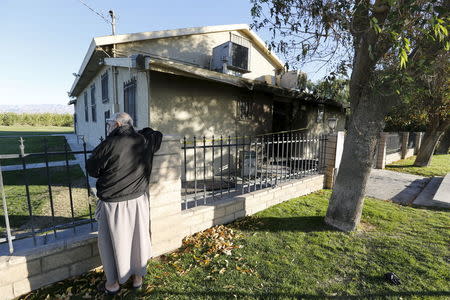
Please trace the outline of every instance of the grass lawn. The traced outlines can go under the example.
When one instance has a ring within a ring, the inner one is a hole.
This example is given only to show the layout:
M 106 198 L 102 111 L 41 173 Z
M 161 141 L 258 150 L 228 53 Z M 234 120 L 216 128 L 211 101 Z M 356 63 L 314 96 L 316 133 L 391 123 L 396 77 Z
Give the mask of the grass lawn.
M 368 299 L 448 299 L 450 295 L 450 253 L 448 247 L 450 240 L 450 211 L 432 210 L 403 206 L 374 199 L 366 199 L 361 225 L 358 231 L 349 234 L 336 231 L 325 225 L 323 221 L 330 195 L 330 190 L 323 190 L 310 195 L 293 199 L 226 226 L 218 226 L 185 239 L 182 248 L 175 252 L 149 261 L 143 292 L 134 295 L 129 289 L 122 289 L 121 299 L 253 299 L 257 298 L 274 299 Z M 95 286 L 102 280 L 102 270 L 96 270 L 77 278 L 63 281 L 31 293 L 23 298 L 30 299 L 42 299 L 49 295 L 49 299 L 64 299 L 68 295 L 97 298 Z M 397 286 L 383 281 L 383 275 L 388 272 L 394 272 L 400 277 L 402 284 Z
M 413 166 L 416 156 L 409 157 L 409 158 L 397 161 L 390 164 L 386 166 L 387 171 L 388 170 L 406 173 L 428 177 L 439 176 L 444 176 L 450 172 L 450 154 L 443 155 L 433 155 L 430 165 L 426 167 L 417 167 Z
M 58 133 L 70 133 L 73 129 L 68 127 L 41 127 L 19 126 L 0 126 L 0 154 L 20 154 L 19 145 L 19 138 L 16 136 L 27 135 L 44 135 Z M 33 153 L 44 152 L 44 141 L 46 138 L 48 145 L 48 152 L 55 152 L 64 151 L 65 136 L 32 136 L 30 137 L 24 137 L 25 153 Z M 21 159 L 1 159 L 1 165 L 11 165 L 22 164 Z M 32 163 L 45 162 L 45 156 L 38 156 L 36 157 L 30 157 L 26 158 L 26 163 Z M 65 160 L 65 155 L 53 155 L 49 157 L 49 161 L 58 161 Z M 69 160 L 74 159 L 74 155 L 68 155 Z
M 22 171 L 8 171 L 3 173 L 3 178 L 7 203 L 10 224 L 14 232 L 23 232 L 31 229 L 26 193 Z M 35 228 L 45 228 L 52 225 L 51 208 L 47 182 L 47 174 L 45 168 L 27 169 L 27 177 L 29 184 L 30 200 L 33 211 Z M 50 167 L 50 176 L 52 184 L 52 191 L 56 224 L 70 223 L 71 219 L 70 203 L 67 172 L 65 167 Z M 85 178 L 83 172 L 77 164 L 69 167 L 72 190 L 74 209 L 76 219 L 87 217 L 89 212 L 88 205 L 87 192 L 85 188 Z M 0 236 L 5 236 L 5 224 L 3 208 L 0 212 Z

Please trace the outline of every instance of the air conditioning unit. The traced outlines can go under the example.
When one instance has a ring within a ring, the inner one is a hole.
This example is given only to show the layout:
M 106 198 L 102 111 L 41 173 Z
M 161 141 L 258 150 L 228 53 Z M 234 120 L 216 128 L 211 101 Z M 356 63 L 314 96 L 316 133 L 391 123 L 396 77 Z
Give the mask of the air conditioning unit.
M 249 67 L 250 48 L 230 41 L 229 41 L 213 48 L 213 51 L 211 65 L 211 69 L 215 71 L 229 74 L 240 73 L 246 73 L 250 72 Z
M 292 70 L 286 72 L 282 74 L 280 79 L 279 81 L 279 85 L 284 88 L 291 89 L 300 90 L 305 88 L 306 80 L 307 79 L 306 74 L 298 70 Z

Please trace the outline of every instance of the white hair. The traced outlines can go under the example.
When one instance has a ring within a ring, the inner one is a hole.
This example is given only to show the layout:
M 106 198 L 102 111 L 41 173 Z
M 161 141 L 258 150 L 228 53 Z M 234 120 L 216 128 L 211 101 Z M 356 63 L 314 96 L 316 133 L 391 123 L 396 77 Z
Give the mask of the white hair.
M 111 120 L 113 120 L 117 122 L 119 122 L 123 125 L 128 125 L 133 126 L 133 120 L 129 114 L 124 112 L 117 112 L 119 113 L 114 113 L 111 118 Z

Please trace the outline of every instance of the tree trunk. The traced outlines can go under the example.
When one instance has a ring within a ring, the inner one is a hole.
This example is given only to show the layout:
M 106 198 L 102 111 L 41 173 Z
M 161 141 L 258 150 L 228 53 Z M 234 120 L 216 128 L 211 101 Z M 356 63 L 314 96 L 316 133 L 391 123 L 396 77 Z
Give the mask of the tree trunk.
M 362 210 L 366 184 L 369 177 L 373 161 L 373 154 L 375 150 L 376 144 L 383 127 L 383 117 L 389 105 L 380 105 L 380 99 L 375 99 L 367 96 L 360 99 L 355 111 L 352 112 L 348 129 L 345 139 L 343 153 L 335 184 L 325 219 L 326 223 L 342 231 L 351 231 L 355 229 L 360 220 Z
M 424 167 L 428 166 L 430 162 L 435 149 L 440 137 L 442 136 L 443 132 L 441 131 L 433 130 L 429 130 L 431 131 L 426 131 L 423 139 L 422 140 L 421 145 L 417 154 L 416 161 L 415 159 L 414 166 L 423 167 Z
M 436 154 L 448 154 L 450 147 L 450 126 L 445 132 L 440 141 L 438 145 L 436 150 Z

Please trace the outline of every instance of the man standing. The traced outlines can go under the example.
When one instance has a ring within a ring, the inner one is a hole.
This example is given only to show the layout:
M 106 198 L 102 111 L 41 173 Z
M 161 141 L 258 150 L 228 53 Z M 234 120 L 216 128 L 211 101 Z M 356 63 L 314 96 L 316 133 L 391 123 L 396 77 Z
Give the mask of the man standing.
M 160 148 L 162 137 L 161 132 L 146 128 L 137 132 L 133 129 L 133 119 L 126 113 L 115 113 L 107 122 L 108 136 L 94 150 L 87 162 L 86 168 L 89 175 L 98 179 L 96 184 L 98 201 L 95 216 L 98 221 L 98 247 L 107 281 L 99 286 L 100 291 L 112 296 L 119 292 L 120 286 L 133 276 L 133 288 L 139 289 L 142 285 L 143 277 L 146 273 L 147 262 L 151 255 L 151 246 L 149 228 L 149 204 L 148 193 L 149 179 L 152 167 L 153 154 Z

